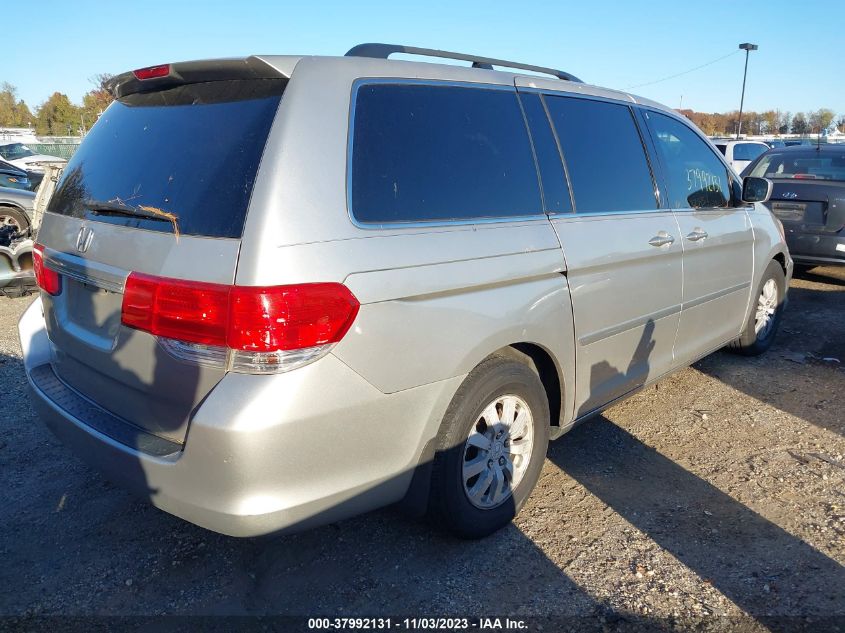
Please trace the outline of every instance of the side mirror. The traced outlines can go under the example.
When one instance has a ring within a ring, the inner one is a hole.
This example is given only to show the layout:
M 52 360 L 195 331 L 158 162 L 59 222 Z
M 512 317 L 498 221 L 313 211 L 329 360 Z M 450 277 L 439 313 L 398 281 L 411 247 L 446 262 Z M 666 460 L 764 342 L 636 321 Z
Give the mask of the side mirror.
M 768 201 L 771 195 L 773 186 L 772 182 L 765 178 L 753 177 L 748 176 L 743 179 L 742 194 L 742 200 L 747 203 L 762 202 Z

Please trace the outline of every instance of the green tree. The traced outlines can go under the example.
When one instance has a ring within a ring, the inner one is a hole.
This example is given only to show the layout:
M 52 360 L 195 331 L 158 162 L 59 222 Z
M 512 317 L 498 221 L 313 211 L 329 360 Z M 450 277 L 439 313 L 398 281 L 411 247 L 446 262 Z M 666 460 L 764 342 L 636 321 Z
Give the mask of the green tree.
M 36 116 L 36 133 L 42 135 L 51 135 L 60 136 L 77 134 L 80 127 L 80 108 L 71 103 L 67 96 L 55 91 L 38 109 Z
M 762 113 L 763 124 L 767 134 L 777 134 L 779 126 L 780 112 L 775 110 L 770 110 Z
M 792 120 L 791 131 L 795 134 L 803 135 L 808 133 L 810 129 L 807 119 L 804 113 L 799 112 L 794 115 Z
M 91 80 L 95 87 L 83 96 L 82 109 L 82 120 L 86 129 L 90 129 L 98 119 L 100 115 L 114 99 L 111 93 L 106 86 L 112 75 L 105 73 L 94 76 Z
M 17 92 L 16 87 L 4 81 L 0 86 L 0 126 L 9 127 L 26 127 L 31 125 L 33 121 L 33 117 L 29 108 L 25 102 L 17 98 Z
M 834 120 L 835 114 L 832 110 L 826 108 L 822 108 L 809 114 L 808 121 L 810 127 L 810 131 L 816 133 L 822 133 L 829 129 Z

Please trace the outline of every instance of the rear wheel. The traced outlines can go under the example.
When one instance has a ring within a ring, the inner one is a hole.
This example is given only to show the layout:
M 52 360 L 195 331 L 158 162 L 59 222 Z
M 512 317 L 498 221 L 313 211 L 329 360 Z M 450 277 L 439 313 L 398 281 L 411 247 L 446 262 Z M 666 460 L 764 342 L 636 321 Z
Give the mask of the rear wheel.
M 751 356 L 764 353 L 772 344 L 781 320 L 784 300 L 786 292 L 784 271 L 777 261 L 771 261 L 767 267 L 755 294 L 754 305 L 740 337 L 729 345 L 730 349 L 738 353 Z
M 483 362 L 470 373 L 454 397 L 442 424 L 434 463 L 428 513 L 440 525 L 462 538 L 478 538 L 488 535 L 509 523 L 525 503 L 539 478 L 548 444 L 549 420 L 548 400 L 538 374 L 527 365 L 507 357 L 495 356 Z
M 10 226 L 15 227 L 17 233 L 21 233 L 29 228 L 30 224 L 29 220 L 24 212 L 16 208 L 7 206 L 0 206 L 0 229 Z

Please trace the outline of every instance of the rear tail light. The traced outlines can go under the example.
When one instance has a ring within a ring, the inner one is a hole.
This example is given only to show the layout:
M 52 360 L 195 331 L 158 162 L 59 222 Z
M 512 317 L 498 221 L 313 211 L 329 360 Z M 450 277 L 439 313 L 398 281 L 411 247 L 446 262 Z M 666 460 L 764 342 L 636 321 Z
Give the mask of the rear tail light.
M 58 295 L 61 291 L 61 277 L 59 273 L 45 266 L 43 256 L 44 250 L 44 246 L 36 243 L 33 247 L 33 266 L 37 285 L 43 290 L 51 295 Z
M 170 73 L 170 64 L 164 64 L 138 69 L 133 71 L 134 76 L 139 80 L 146 80 L 156 78 L 167 77 Z
M 180 280 L 131 273 L 126 282 L 122 307 L 122 324 L 148 332 L 162 339 L 164 345 L 173 355 L 189 360 L 218 364 L 224 356 L 230 369 L 255 373 L 285 371 L 312 361 L 328 352 L 332 345 L 343 338 L 357 315 L 359 303 L 347 287 L 338 283 L 315 283 L 266 287 L 233 286 Z

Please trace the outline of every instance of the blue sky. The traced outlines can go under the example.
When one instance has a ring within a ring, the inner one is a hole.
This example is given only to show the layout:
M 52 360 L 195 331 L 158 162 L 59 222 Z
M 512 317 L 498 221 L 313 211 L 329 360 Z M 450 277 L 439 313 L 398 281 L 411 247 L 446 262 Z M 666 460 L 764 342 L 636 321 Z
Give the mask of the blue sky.
M 58 89 L 77 103 L 92 86 L 90 78 L 101 71 L 114 73 L 167 61 L 273 53 L 341 55 L 354 44 L 369 41 L 398 43 L 474 53 L 565 69 L 590 83 L 622 89 L 677 74 L 736 51 L 739 42 L 755 42 L 761 49 L 751 53 L 745 110 L 778 109 L 795 112 L 827 107 L 845 114 L 845 88 L 842 43 L 845 14 L 841 0 L 796 2 L 776 0 L 723 0 L 624 2 L 601 0 L 574 2 L 472 2 L 429 0 L 422 2 L 265 2 L 254 0 L 154 0 L 92 1 L 42 0 L 34 5 L 38 19 L 21 19 L 16 30 L 18 45 L 6 47 L 0 80 L 12 83 L 30 106 L 36 106 Z M 683 76 L 630 90 L 677 108 L 680 104 L 701 111 L 726 111 L 739 108 L 744 53 L 738 53 Z

